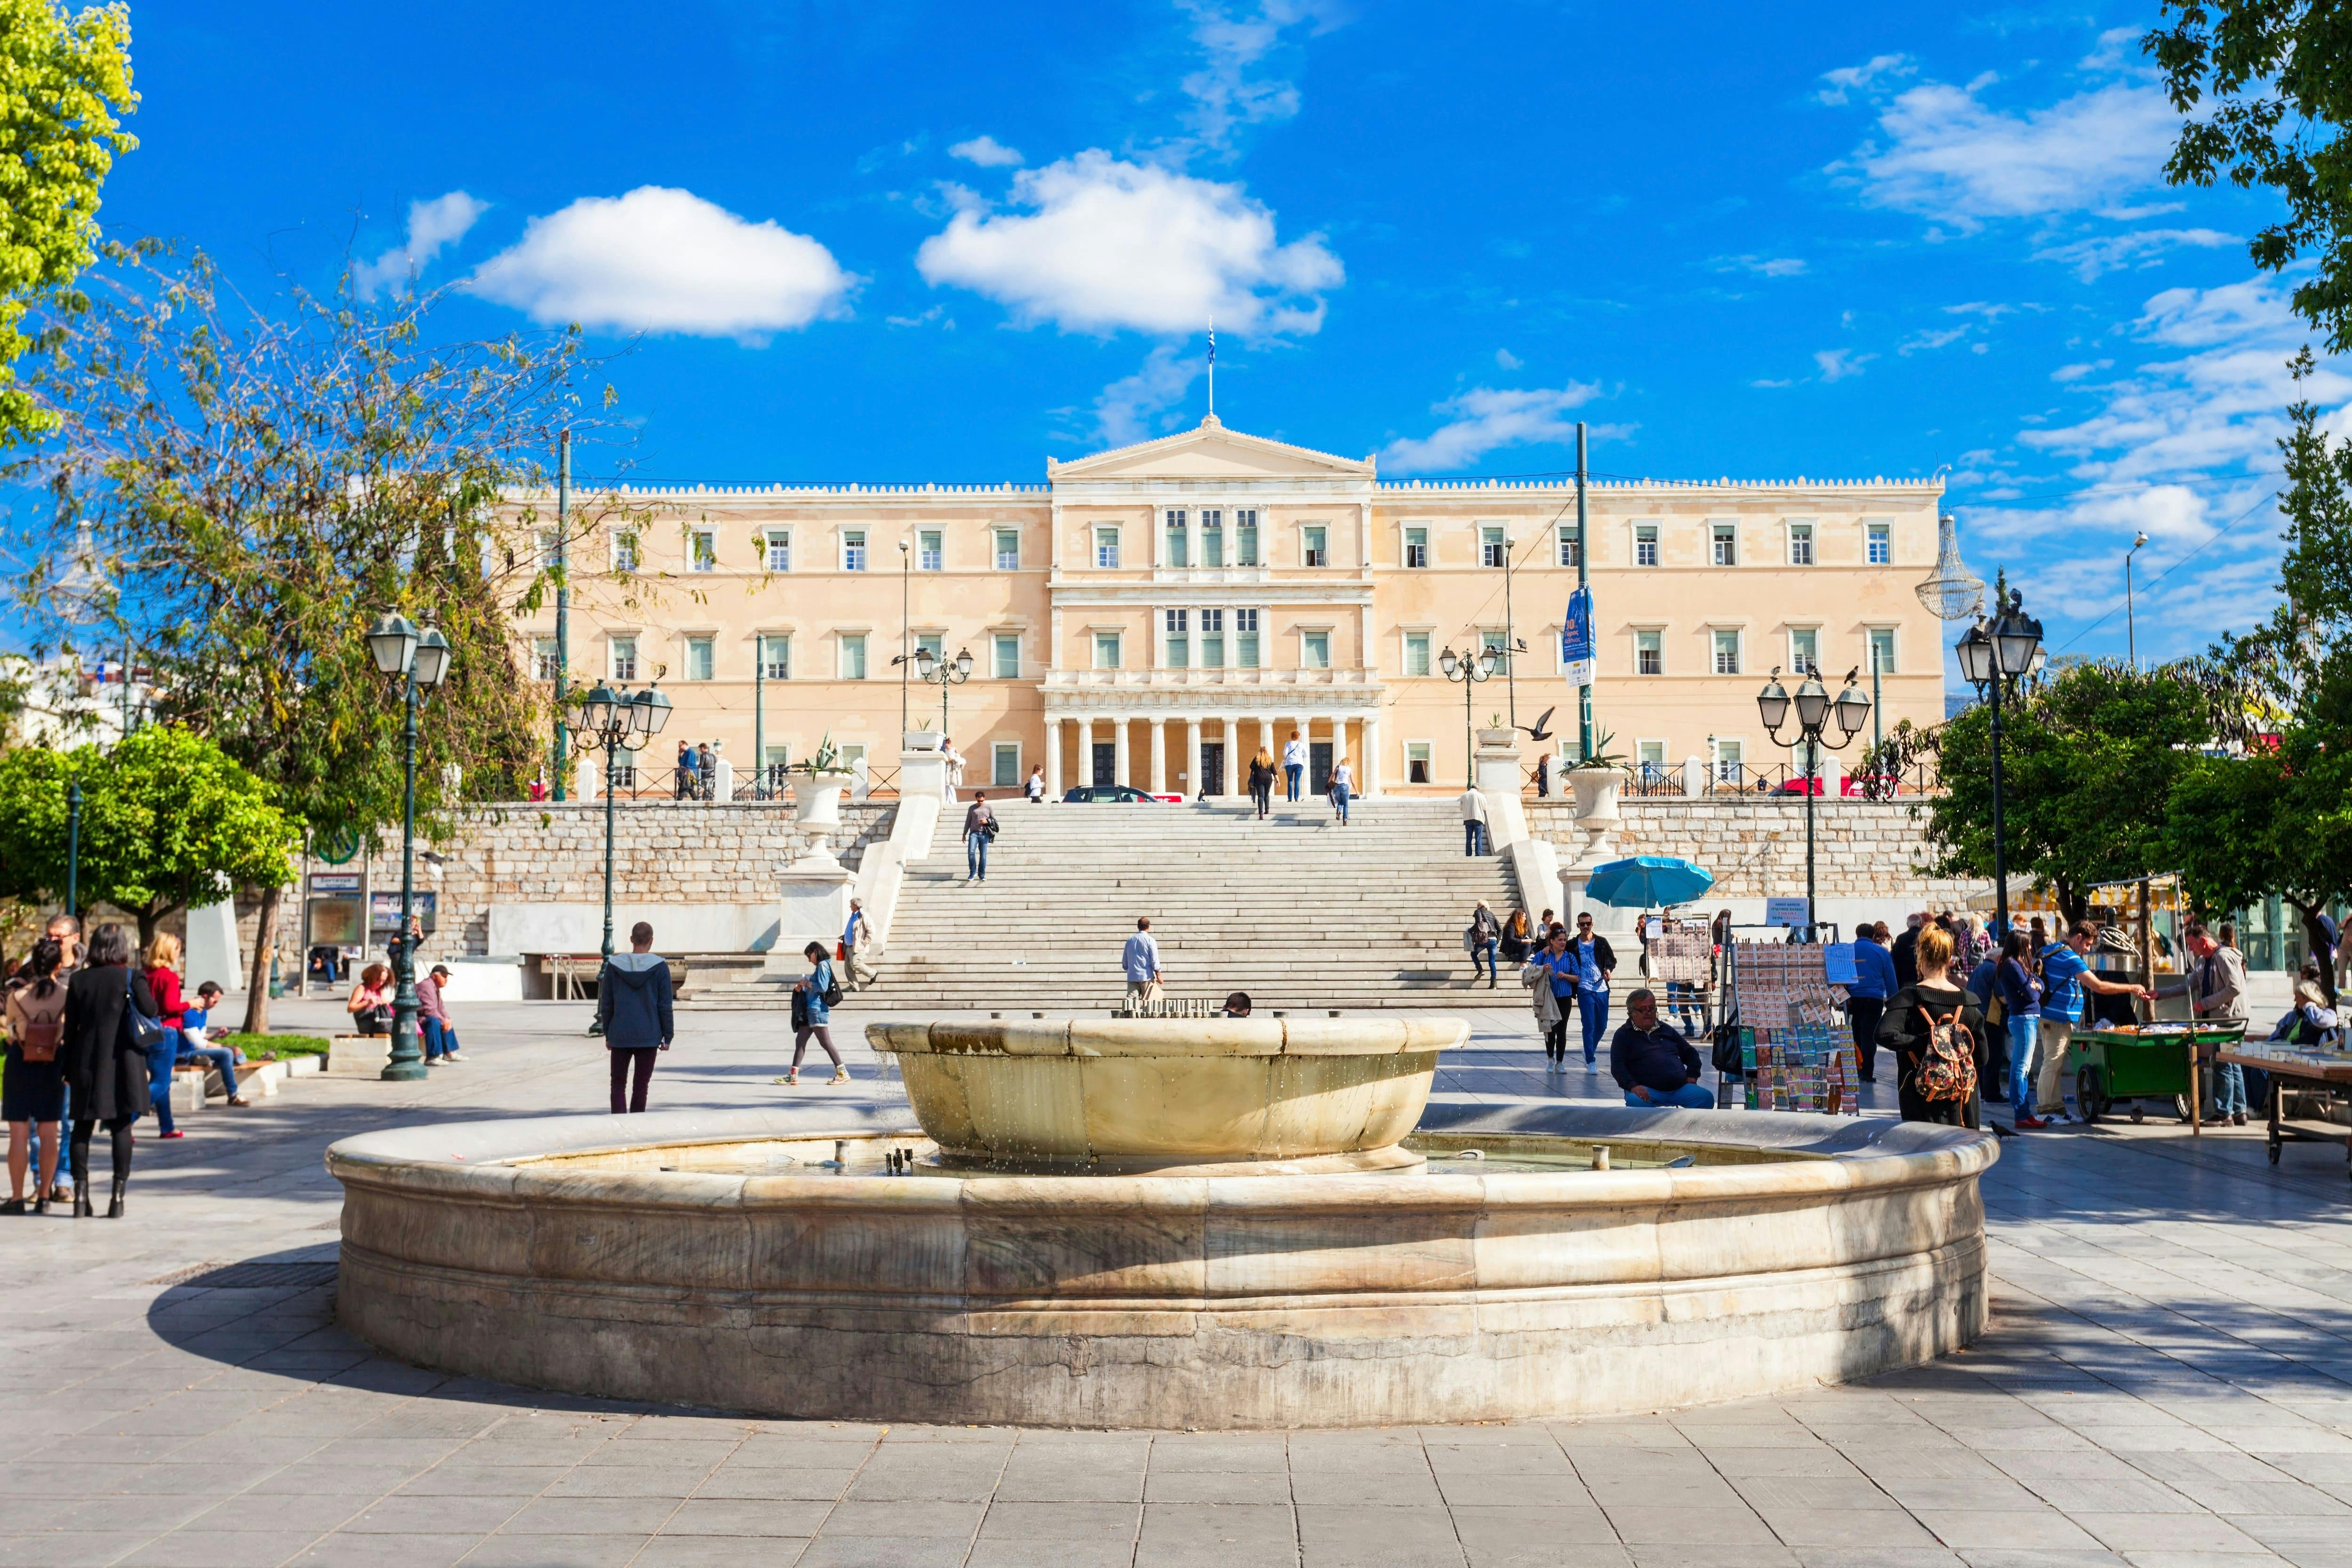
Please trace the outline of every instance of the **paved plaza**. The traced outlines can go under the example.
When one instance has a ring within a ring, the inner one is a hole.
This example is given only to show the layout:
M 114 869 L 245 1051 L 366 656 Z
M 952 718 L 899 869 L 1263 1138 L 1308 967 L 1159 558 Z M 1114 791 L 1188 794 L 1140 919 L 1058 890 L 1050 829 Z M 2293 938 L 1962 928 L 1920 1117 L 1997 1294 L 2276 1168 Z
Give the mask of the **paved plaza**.
M 1992 1329 L 1976 1349 L 1932 1368 L 1795 1396 L 1609 1421 L 1280 1434 L 1131 1434 L 798 1423 L 585 1400 L 444 1376 L 371 1353 L 331 1321 L 339 1194 L 320 1158 L 332 1139 L 395 1124 L 602 1110 L 605 1053 L 581 1035 L 586 1006 L 540 1004 L 459 1008 L 469 1058 L 415 1086 L 303 1078 L 256 1110 L 189 1116 L 185 1141 L 142 1143 L 126 1219 L 5 1221 L 0 1416 L 13 1438 L 0 1506 L 0 1563 L 257 1568 L 278 1563 L 534 1568 L 715 1564 L 833 1568 L 1361 1565 L 1913 1568 L 2199 1568 L 2284 1560 L 2309 1568 L 2352 1568 L 2352 1199 L 2340 1152 L 2292 1146 L 2274 1170 L 2254 1128 L 2189 1136 L 2168 1120 L 2011 1139 L 1984 1185 L 1995 1279 Z M 790 1047 L 781 1015 L 690 1014 L 653 1088 L 657 1110 L 896 1092 L 853 1044 L 854 1090 L 773 1086 Z M 1438 1094 L 1496 1099 L 1560 1092 L 1616 1104 L 1601 1076 L 1546 1079 L 1527 1011 L 1475 1011 L 1477 1040 L 1439 1074 Z M 280 1026 L 329 1025 L 332 1003 L 280 1004 Z M 845 1045 L 873 1016 L 852 1003 L 835 1026 Z

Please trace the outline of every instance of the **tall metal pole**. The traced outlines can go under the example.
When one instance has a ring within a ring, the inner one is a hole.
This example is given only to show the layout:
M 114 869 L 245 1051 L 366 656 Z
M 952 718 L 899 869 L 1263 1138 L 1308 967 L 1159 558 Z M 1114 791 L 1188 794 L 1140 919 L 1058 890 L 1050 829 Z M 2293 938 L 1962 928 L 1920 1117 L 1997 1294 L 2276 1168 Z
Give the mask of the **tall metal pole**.
M 1504 567 L 1506 574 L 1506 624 L 1504 644 L 1509 723 L 1517 730 L 1516 705 L 1516 663 L 1512 656 L 1516 644 L 1512 609 L 1511 584 L 1514 542 L 1507 526 L 1503 540 Z
M 1819 935 L 1816 900 L 1816 871 L 1814 780 L 1818 761 L 1819 730 L 1806 732 L 1804 783 L 1806 808 L 1807 942 L 1818 942 Z
M 2137 670 L 2135 612 L 2133 602 L 2133 560 L 2137 546 L 2131 551 L 2127 551 L 2126 563 L 2126 593 L 2127 658 L 2133 670 Z
M 1878 753 L 1883 746 L 1882 702 L 1880 685 L 1881 664 L 1876 645 L 1873 642 L 1871 649 L 1872 686 L 1872 707 L 1874 753 Z
M 903 538 L 899 543 L 902 558 L 902 649 L 900 658 L 902 693 L 901 745 L 905 746 L 904 734 L 910 721 L 909 701 L 909 677 L 911 662 L 910 617 L 911 556 L 908 542 Z
M 754 687 L 755 702 L 754 749 L 754 800 L 765 800 L 767 780 L 764 739 L 764 695 L 765 633 L 755 632 L 755 666 Z
M 558 492 L 558 536 L 555 553 L 559 578 L 556 600 L 555 639 L 556 646 L 552 799 L 560 803 L 566 799 L 564 766 L 569 752 L 564 700 L 568 679 L 568 498 L 571 459 L 571 431 L 562 431 L 559 443 Z
M 614 883 L 614 791 L 616 779 L 616 736 L 607 733 L 603 739 L 605 751 L 605 821 L 603 900 L 603 931 L 601 951 L 601 959 L 608 963 L 614 951 L 613 889 Z
M 78 883 L 79 834 L 83 797 L 81 786 L 77 780 L 70 783 L 67 793 L 68 810 L 68 856 L 66 913 L 79 921 Z
M 1589 563 L 1590 556 L 1587 504 L 1587 428 L 1584 421 L 1578 421 L 1576 436 L 1576 469 L 1575 474 L 1578 554 L 1578 588 L 1589 590 Z M 1580 687 L 1579 706 L 1580 763 L 1592 756 L 1591 687 L 1589 681 Z M 1597 616 L 1594 621 L 1597 646 Z
M 2001 690 L 2004 677 L 1998 668 L 1996 653 L 1996 666 L 1990 679 L 1991 801 L 1996 911 L 1995 930 L 1997 941 L 2004 942 L 2011 930 L 2007 896 L 2003 839 L 2001 743 L 2003 731 Z
M 386 1081 L 418 1080 L 428 1075 L 417 1044 L 418 999 L 415 973 L 415 941 L 410 932 L 415 916 L 414 840 L 415 761 L 417 736 L 417 691 L 414 664 L 404 679 L 404 785 L 402 902 L 399 924 L 392 950 L 397 987 L 394 999 L 392 1054 L 380 1077 Z

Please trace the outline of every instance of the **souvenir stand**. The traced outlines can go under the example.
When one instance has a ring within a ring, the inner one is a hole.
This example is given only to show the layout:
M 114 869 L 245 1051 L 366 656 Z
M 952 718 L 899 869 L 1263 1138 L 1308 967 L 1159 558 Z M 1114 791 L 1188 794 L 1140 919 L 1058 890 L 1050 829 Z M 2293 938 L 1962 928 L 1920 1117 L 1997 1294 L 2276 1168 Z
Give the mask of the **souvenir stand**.
M 1657 994 L 1660 1016 L 1675 1017 L 1695 1040 L 1712 1032 L 1714 1018 L 1715 957 L 1710 923 L 1703 920 L 1681 920 L 1661 915 L 1643 917 L 1646 937 L 1644 982 Z
M 1853 1115 L 1860 1113 L 1858 1069 L 1850 1032 L 1833 1009 L 1843 999 L 1844 988 L 1831 982 L 1828 948 L 1819 943 L 1733 942 L 1724 948 L 1723 1011 L 1738 1041 L 1747 1109 Z

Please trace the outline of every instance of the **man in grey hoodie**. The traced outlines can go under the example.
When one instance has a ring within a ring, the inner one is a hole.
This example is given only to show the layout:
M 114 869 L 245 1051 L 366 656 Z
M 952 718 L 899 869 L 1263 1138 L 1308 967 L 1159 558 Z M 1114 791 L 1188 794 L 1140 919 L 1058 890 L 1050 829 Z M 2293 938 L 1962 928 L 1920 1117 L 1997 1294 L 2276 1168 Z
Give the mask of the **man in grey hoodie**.
M 597 1017 L 610 1057 L 611 1110 L 614 1114 L 644 1111 L 657 1051 L 669 1049 L 674 1035 L 672 983 L 667 961 L 651 952 L 655 933 L 649 922 L 638 921 L 630 931 L 632 952 L 607 959 L 599 977 Z

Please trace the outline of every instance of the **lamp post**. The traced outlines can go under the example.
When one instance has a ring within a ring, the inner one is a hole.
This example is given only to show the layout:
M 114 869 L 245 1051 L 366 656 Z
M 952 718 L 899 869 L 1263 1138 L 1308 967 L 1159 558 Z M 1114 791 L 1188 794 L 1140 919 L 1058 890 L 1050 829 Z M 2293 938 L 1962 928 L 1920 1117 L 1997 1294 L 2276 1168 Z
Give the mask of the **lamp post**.
M 84 794 L 79 781 L 69 782 L 67 795 L 68 809 L 68 856 L 66 913 L 79 921 L 78 882 L 79 836 Z
M 396 982 L 392 1054 L 381 1076 L 384 1080 L 418 1080 L 428 1076 L 417 1045 L 418 1000 L 415 973 L 415 849 L 414 839 L 418 694 L 436 688 L 446 677 L 451 655 L 450 645 L 438 630 L 429 626 L 421 630 L 401 615 L 380 616 L 367 637 L 371 653 L 379 672 L 403 684 L 404 783 L 402 904 L 398 927 L 390 945 Z
M 893 662 L 901 668 L 902 707 L 901 722 L 901 745 L 905 745 L 904 734 L 910 721 L 908 675 L 908 667 L 911 661 L 910 595 L 911 590 L 911 557 L 909 542 L 902 537 L 898 545 L 902 560 L 902 652 Z M 943 731 L 942 745 L 946 742 Z
M 614 950 L 613 888 L 614 884 L 614 793 L 619 755 L 643 752 L 665 728 L 673 708 L 670 700 L 653 685 L 632 695 L 600 680 L 593 689 L 570 694 L 565 700 L 570 731 L 580 752 L 601 752 L 604 758 L 604 837 L 602 958 L 608 961 Z
M 1806 941 L 1817 941 L 1815 821 L 1819 749 L 1826 742 L 1833 750 L 1843 748 L 1867 724 L 1873 705 L 1868 695 L 1854 685 L 1859 670 L 1849 671 L 1843 689 L 1832 702 L 1814 668 L 1808 664 L 1803 680 L 1793 696 L 1781 688 L 1777 665 L 1757 700 L 1763 726 L 1775 743 L 1801 746 L 1806 816 Z M 1793 741 L 1784 740 L 1780 731 L 1793 710 L 1799 732 Z M 1825 732 L 1833 721 L 1839 733 L 1837 741 L 1825 742 Z
M 2133 599 L 2133 561 L 2137 552 L 2149 542 L 2149 535 L 2144 531 L 2137 531 L 2134 542 L 2126 553 L 2126 565 L 2127 645 L 2127 657 L 2132 668 L 2137 672 L 2136 635 L 2135 616 Z
M 941 693 L 940 735 L 944 745 L 948 732 L 948 690 L 950 686 L 963 683 L 970 679 L 974 663 L 968 648 L 960 650 L 953 661 L 934 654 L 927 647 L 919 647 L 913 658 L 919 677 L 927 683 L 939 686 Z
M 1496 650 L 1487 647 L 1473 655 L 1458 655 L 1449 645 L 1442 652 L 1439 663 L 1445 677 L 1463 685 L 1465 692 L 1465 767 L 1468 787 L 1475 788 L 1475 756 L 1472 713 L 1472 689 L 1477 683 L 1489 679 L 1495 672 L 1497 658 Z
M 2004 689 L 2038 668 L 2042 624 L 2022 613 L 2021 594 L 2011 589 L 2004 605 L 1997 596 L 1992 617 L 1979 617 L 1955 647 L 1963 675 L 1990 702 L 1993 869 L 1996 899 L 1995 941 L 2005 941 L 2010 930 L 2003 841 L 2001 748 Z

